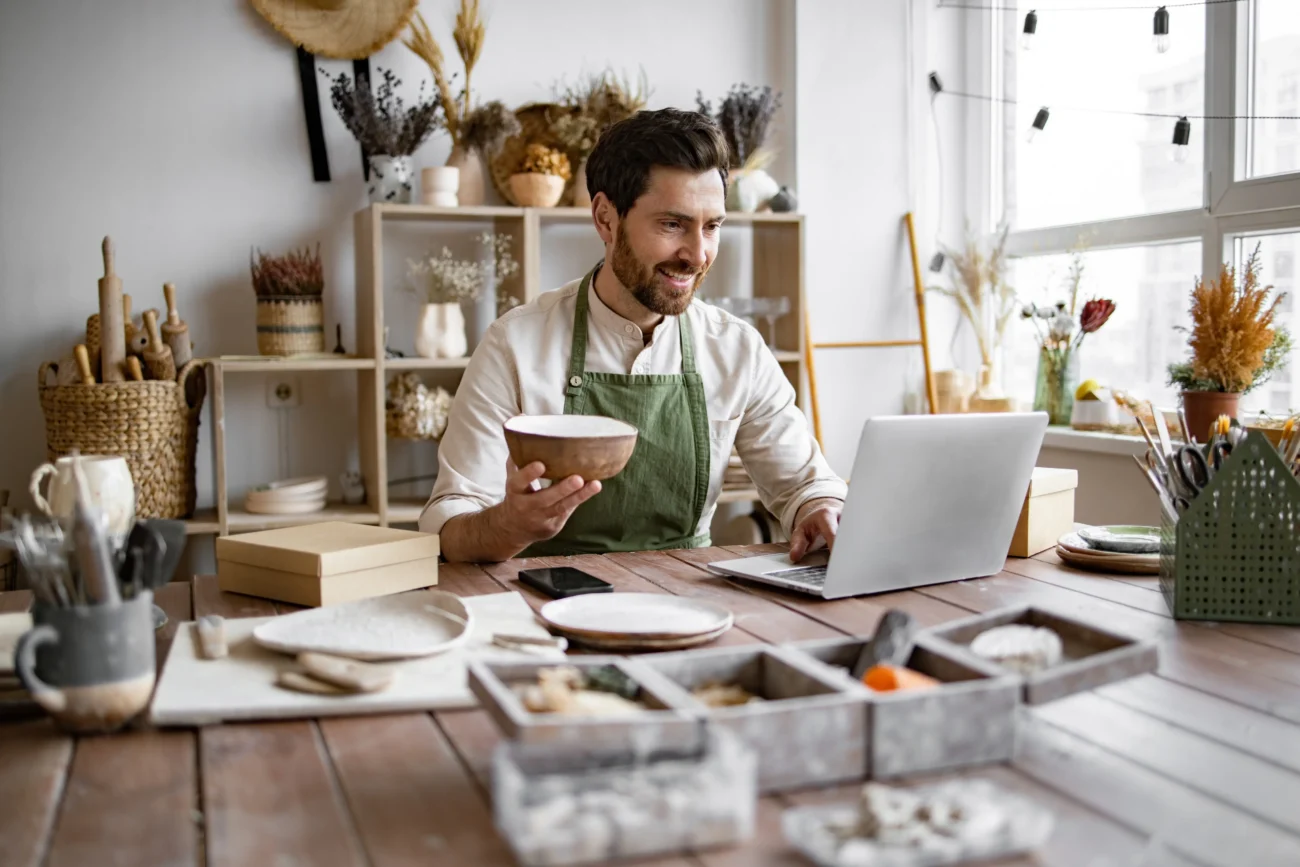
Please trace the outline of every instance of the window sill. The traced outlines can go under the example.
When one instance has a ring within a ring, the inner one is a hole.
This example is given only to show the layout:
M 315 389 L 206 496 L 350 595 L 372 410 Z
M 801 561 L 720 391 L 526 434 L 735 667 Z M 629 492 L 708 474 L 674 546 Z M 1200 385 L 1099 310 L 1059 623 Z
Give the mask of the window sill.
M 1134 455 L 1139 457 L 1147 450 L 1147 444 L 1142 437 L 1090 431 L 1077 431 L 1067 427 L 1049 427 L 1044 437 L 1043 447 L 1048 448 L 1124 456 Z

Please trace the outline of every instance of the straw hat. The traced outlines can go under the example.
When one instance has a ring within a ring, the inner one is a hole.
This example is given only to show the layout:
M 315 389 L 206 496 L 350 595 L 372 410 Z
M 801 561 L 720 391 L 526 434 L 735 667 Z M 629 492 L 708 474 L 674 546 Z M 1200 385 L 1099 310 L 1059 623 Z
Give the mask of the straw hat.
M 358 59 L 368 57 L 393 40 L 409 23 L 420 0 L 251 0 L 252 5 L 283 36 L 314 54 L 333 59 Z

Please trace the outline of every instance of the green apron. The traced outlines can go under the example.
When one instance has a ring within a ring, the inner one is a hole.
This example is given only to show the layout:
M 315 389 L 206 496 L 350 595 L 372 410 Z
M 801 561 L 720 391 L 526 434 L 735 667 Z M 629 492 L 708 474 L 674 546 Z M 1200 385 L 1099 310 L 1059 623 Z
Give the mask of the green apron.
M 703 382 L 696 368 L 691 328 L 687 315 L 677 316 L 683 373 L 638 375 L 591 372 L 584 370 L 588 335 L 588 290 L 599 265 L 582 280 L 577 294 L 570 362 L 566 385 L 564 413 L 613 417 L 634 425 L 640 433 L 629 463 L 618 475 L 602 482 L 602 491 L 576 508 L 557 537 L 531 545 L 521 556 L 547 556 L 709 546 L 709 534 L 696 535 L 696 529 L 706 504 L 710 475 L 710 442 Z

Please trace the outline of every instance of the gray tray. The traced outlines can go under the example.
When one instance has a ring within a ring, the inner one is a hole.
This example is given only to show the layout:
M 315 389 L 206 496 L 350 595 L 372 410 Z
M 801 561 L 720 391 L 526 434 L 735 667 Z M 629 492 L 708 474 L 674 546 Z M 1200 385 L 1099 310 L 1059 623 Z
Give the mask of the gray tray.
M 789 651 L 802 654 L 826 668 L 836 680 L 862 691 L 867 714 L 868 776 L 872 779 L 885 779 L 919 773 L 1008 761 L 1014 753 L 1020 682 L 971 657 L 967 659 L 920 635 L 905 666 L 944 682 L 937 689 L 877 693 L 854 681 L 848 672 L 869 639 L 863 638 L 824 639 L 784 645 Z
M 1158 664 L 1158 648 L 1154 642 L 1134 639 L 1087 623 L 1059 612 L 1032 606 L 1016 606 L 996 610 L 943 624 L 926 630 L 925 635 L 950 653 L 1007 672 L 1022 684 L 1023 700 L 1030 705 L 1041 704 L 1131 677 L 1156 671 Z M 1048 627 L 1057 632 L 1063 643 L 1063 661 L 1052 668 L 1030 675 L 1021 675 L 976 657 L 969 651 L 969 644 L 980 633 L 992 627 L 1013 623 Z
M 508 739 L 528 744 L 548 744 L 558 747 L 571 747 L 593 751 L 630 751 L 637 754 L 646 754 L 661 750 L 701 748 L 706 740 L 701 715 L 678 705 L 675 691 L 631 660 L 619 657 L 590 655 L 551 661 L 492 662 L 481 660 L 468 660 L 468 686 Z M 535 682 L 539 669 L 561 666 L 587 668 L 610 664 L 618 667 L 642 687 L 641 699 L 653 709 L 625 717 L 586 718 L 528 711 L 510 685 L 522 681 Z
M 693 710 L 711 723 L 736 734 L 757 756 L 759 791 L 771 792 L 865 779 L 867 768 L 867 739 L 866 688 L 837 677 L 805 657 L 775 646 L 713 648 L 639 656 L 636 661 L 663 676 L 668 683 L 663 689 L 673 704 Z M 689 690 L 709 682 L 735 683 L 766 700 L 762 702 L 723 708 L 711 708 L 694 697 Z

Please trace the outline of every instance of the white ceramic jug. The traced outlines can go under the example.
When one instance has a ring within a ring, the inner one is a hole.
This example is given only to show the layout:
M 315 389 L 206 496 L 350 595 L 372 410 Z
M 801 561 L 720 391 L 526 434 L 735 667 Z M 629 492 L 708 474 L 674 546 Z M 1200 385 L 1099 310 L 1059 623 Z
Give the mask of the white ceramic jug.
M 79 458 L 67 456 L 38 467 L 32 475 L 29 490 L 38 509 L 49 517 L 64 518 L 71 516 L 75 508 L 77 486 L 73 470 L 74 461 L 80 460 L 87 484 L 90 500 L 106 515 L 109 533 L 120 547 L 134 524 L 136 500 L 133 480 L 126 460 L 119 456 L 84 455 Z M 46 496 L 40 494 L 40 485 L 46 476 L 51 476 Z

